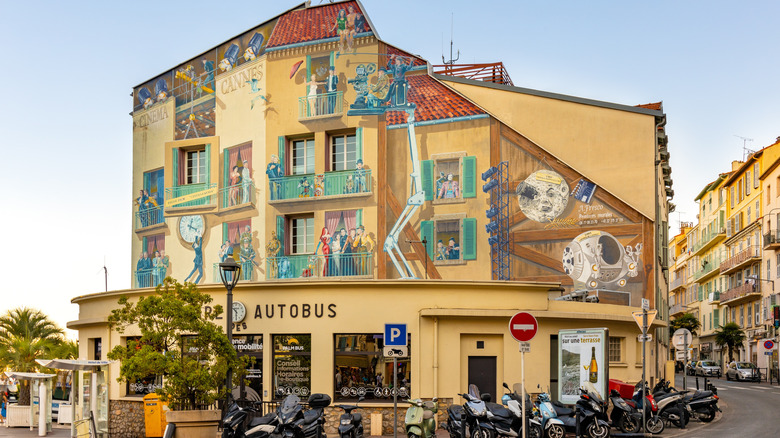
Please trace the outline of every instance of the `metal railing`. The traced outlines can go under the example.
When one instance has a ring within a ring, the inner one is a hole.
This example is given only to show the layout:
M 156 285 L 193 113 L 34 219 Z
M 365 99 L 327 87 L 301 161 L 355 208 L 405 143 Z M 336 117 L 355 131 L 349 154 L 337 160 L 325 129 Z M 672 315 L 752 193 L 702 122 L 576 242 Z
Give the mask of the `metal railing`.
M 721 235 L 725 237 L 726 232 L 725 227 L 716 225 L 712 230 L 706 232 L 702 232 L 700 236 L 699 241 L 693 246 L 692 251 L 695 253 L 708 244 L 714 239 Z
M 146 208 L 139 208 L 139 210 L 135 212 L 135 229 L 138 230 L 142 228 L 164 223 L 165 219 L 163 208 L 163 206 L 156 206 L 158 207 Z
M 136 288 L 142 288 L 155 287 L 162 283 L 167 274 L 167 268 L 151 268 L 149 269 L 143 269 L 134 271 L 134 276 L 133 280 Z
M 241 268 L 239 281 L 254 281 L 254 263 L 250 261 L 248 262 L 244 262 L 238 261 L 238 263 Z M 214 283 L 221 283 L 220 269 L 219 268 L 220 263 L 213 263 L 213 278 Z M 226 275 L 231 273 L 227 272 Z
M 720 291 L 713 291 L 709 293 L 709 300 L 707 300 L 711 303 L 720 301 L 721 295 Z
M 725 293 L 721 294 L 721 303 L 724 304 L 730 301 L 740 298 L 744 297 L 751 294 L 761 294 L 760 286 L 755 283 L 746 283 L 741 285 L 734 288 L 728 289 Z
M 780 230 L 774 229 L 776 230 L 771 230 L 763 235 L 764 245 L 765 246 L 776 244 L 780 244 Z
M 272 200 L 282 200 L 306 198 L 331 197 L 363 193 L 370 193 L 372 189 L 372 173 L 370 169 L 352 170 L 328 172 L 321 174 L 290 175 L 269 180 L 269 191 Z
M 679 276 L 674 280 L 673 280 L 670 286 L 669 290 L 673 290 L 683 286 L 685 283 L 685 279 L 683 276 Z
M 266 279 L 310 278 L 315 277 L 319 278 L 332 277 L 365 277 L 372 278 L 374 270 L 373 253 L 368 252 L 364 253 L 356 252 L 355 253 L 320 255 L 294 255 L 266 258 Z
M 435 74 L 447 75 L 482 81 L 491 82 L 513 86 L 513 83 L 509 75 L 502 62 L 495 63 L 473 64 L 456 64 L 434 65 L 432 67 Z
M 705 276 L 711 273 L 716 270 L 720 269 L 720 257 L 713 257 L 710 259 L 705 259 L 703 264 L 701 268 L 693 274 L 693 280 L 696 281 Z
M 719 268 L 721 272 L 726 271 L 742 264 L 754 258 L 761 258 L 761 248 L 751 246 L 741 251 L 734 256 L 727 259 L 721 263 Z
M 237 184 L 220 189 L 218 194 L 219 198 L 219 204 L 221 209 L 229 208 L 246 205 L 255 205 L 255 189 L 254 182 L 250 180 L 249 184 Z
M 307 120 L 328 117 L 341 116 L 343 113 L 343 92 L 339 91 L 319 94 L 312 96 L 307 96 L 299 97 L 298 102 L 298 120 Z
M 165 199 L 166 201 L 187 195 L 191 195 L 203 191 L 217 187 L 216 183 L 199 183 L 195 184 L 190 184 L 171 187 L 167 187 L 165 190 Z M 207 195 L 191 200 L 175 204 L 166 208 L 192 207 L 215 204 L 216 202 L 216 195 Z
M 682 304 L 678 304 L 670 306 L 670 309 L 669 314 L 672 315 L 677 313 L 684 312 L 685 312 L 687 307 Z

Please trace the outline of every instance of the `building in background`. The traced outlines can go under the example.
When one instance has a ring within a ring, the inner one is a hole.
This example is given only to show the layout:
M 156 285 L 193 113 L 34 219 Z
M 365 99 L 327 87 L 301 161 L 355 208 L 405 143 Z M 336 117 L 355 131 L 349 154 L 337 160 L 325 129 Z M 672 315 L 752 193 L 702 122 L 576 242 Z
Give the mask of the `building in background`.
M 449 69 L 383 42 L 361 3 L 348 1 L 308 7 L 300 5 L 133 88 L 133 198 L 135 204 L 132 243 L 134 283 L 131 289 L 77 297 L 80 318 L 68 326 L 79 331 L 83 357 L 95 358 L 88 346 L 99 342 L 106 352 L 129 337 L 109 331 L 105 319 L 121 295 L 135 297 L 151 293 L 166 276 L 197 283 L 220 304 L 226 300 L 217 265 L 231 256 L 242 266 L 241 280 L 233 295 L 242 315 L 233 328 L 238 351 L 258 358 L 249 386 L 265 401 L 291 393 L 326 392 L 341 402 L 366 394 L 371 410 L 387 407 L 393 376 L 398 376 L 409 396 L 455 400 L 469 383 L 477 383 L 483 391 L 498 395 L 501 383 L 520 381 L 518 348 L 506 329 L 509 317 L 520 309 L 532 312 L 541 324 L 533 343 L 529 359 L 546 365 L 527 372 L 528 385 L 558 388 L 558 330 L 601 327 L 609 328 L 609 376 L 633 382 L 640 380 L 642 353 L 633 316 L 645 298 L 660 314 L 647 355 L 651 379 L 662 374 L 668 353 L 667 217 L 672 191 L 662 104 L 630 106 L 515 87 L 500 63 Z M 395 368 L 382 354 L 384 323 L 407 323 L 410 355 Z M 155 375 L 147 382 L 116 382 L 118 367 L 111 366 L 109 393 L 112 403 L 132 403 L 154 386 Z

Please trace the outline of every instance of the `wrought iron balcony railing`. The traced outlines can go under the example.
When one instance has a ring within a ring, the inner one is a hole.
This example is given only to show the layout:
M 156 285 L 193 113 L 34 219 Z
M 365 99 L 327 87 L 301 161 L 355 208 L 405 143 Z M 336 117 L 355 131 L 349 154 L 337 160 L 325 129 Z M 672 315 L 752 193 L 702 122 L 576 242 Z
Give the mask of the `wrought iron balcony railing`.
M 135 212 L 135 231 L 148 227 L 151 227 L 165 222 L 165 218 L 163 208 L 161 205 L 156 207 L 148 208 L 139 207 L 138 211 Z
M 278 257 L 270 257 L 266 259 L 266 279 L 275 279 L 306 278 L 315 277 L 319 278 L 336 277 L 352 277 L 373 278 L 374 269 L 373 258 L 373 253 L 349 253 L 347 254 L 311 255 L 293 255 Z
M 300 97 L 298 101 L 298 107 L 299 111 L 298 116 L 299 121 L 333 117 L 340 117 L 343 113 L 343 92 L 332 92 Z
M 225 187 L 219 190 L 219 203 L 220 209 L 226 209 L 236 207 L 251 205 L 255 205 L 256 193 L 254 182 L 252 180 L 247 184 L 241 184 Z
M 312 199 L 332 197 L 342 197 L 347 195 L 370 194 L 372 190 L 372 173 L 370 169 L 362 169 L 360 170 L 352 170 L 329 172 L 321 174 L 290 175 L 269 180 L 269 191 L 272 201 L 299 199 Z

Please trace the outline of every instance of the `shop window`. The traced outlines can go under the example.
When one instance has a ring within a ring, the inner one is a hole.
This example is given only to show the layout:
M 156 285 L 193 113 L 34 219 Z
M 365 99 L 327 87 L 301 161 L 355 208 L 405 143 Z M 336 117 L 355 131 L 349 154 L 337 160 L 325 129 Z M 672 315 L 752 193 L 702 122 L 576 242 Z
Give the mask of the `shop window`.
M 280 399 L 290 394 L 295 394 L 305 398 L 311 393 L 311 334 L 288 334 L 286 335 L 273 335 L 273 393 L 275 399 Z
M 334 334 L 335 358 L 334 396 L 336 400 L 355 400 L 361 397 L 378 401 L 392 401 L 392 390 L 394 381 L 393 359 L 384 357 L 383 353 L 384 345 L 382 334 Z M 409 397 L 410 373 L 410 357 L 396 358 L 397 366 L 395 373 L 399 388 L 398 397 Z M 407 337 L 407 350 L 411 352 L 410 343 L 411 337 Z
M 127 396 L 143 396 L 153 392 L 162 387 L 162 376 L 150 375 L 143 378 L 130 380 L 126 381 L 125 391 Z M 143 346 L 139 343 L 141 337 L 127 337 L 124 338 L 127 348 L 139 349 Z
M 619 363 L 623 362 L 623 345 L 625 341 L 625 337 L 609 337 L 609 361 L 612 362 Z
M 290 235 L 290 254 L 310 254 L 314 253 L 316 241 L 314 234 L 314 219 L 313 214 L 304 216 L 293 217 L 289 219 Z
M 308 139 L 292 140 L 290 143 L 290 155 L 292 174 L 297 175 L 311 174 L 315 172 L 315 152 L 314 141 L 313 137 Z
M 252 390 L 258 395 L 257 401 L 263 396 L 262 361 L 263 353 L 263 336 L 260 334 L 234 334 L 232 339 L 234 348 L 239 357 L 245 356 L 249 356 L 253 359 L 247 364 L 246 373 L 241 382 L 240 392 L 247 394 L 247 398 L 252 399 Z
M 462 202 L 464 198 L 471 198 L 476 197 L 476 157 L 468 156 L 464 153 L 435 154 L 431 160 L 425 160 L 421 162 L 421 181 L 426 196 L 426 200 L 435 202 L 433 204 L 443 203 Z
M 357 136 L 354 134 L 342 134 L 340 135 L 331 135 L 329 145 L 328 158 L 329 162 L 327 167 L 329 171 L 339 171 L 356 169 L 357 165 L 357 160 L 362 157 L 359 156 Z
M 421 237 L 428 242 L 427 246 L 428 254 L 436 265 L 459 264 L 467 260 L 476 260 L 476 219 L 464 217 L 457 215 L 444 215 L 436 217 L 433 221 L 421 221 Z

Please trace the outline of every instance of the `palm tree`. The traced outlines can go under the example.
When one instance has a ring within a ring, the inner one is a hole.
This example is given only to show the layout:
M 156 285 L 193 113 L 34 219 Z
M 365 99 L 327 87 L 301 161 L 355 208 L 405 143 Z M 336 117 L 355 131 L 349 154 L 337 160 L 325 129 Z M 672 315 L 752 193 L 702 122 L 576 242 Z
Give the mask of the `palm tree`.
M 701 324 L 697 317 L 693 314 L 688 312 L 675 319 L 671 321 L 671 333 L 674 333 L 677 329 L 684 328 L 688 329 L 694 336 L 697 335 L 697 331 L 701 326 Z
M 27 308 L 10 309 L 5 315 L 0 316 L 0 369 L 8 369 L 19 372 L 38 372 L 40 367 L 35 360 L 44 357 L 64 341 L 63 336 L 63 331 L 41 311 Z M 26 381 L 21 381 L 19 388 L 19 405 L 29 405 L 29 388 Z
M 728 347 L 728 352 L 729 362 L 733 362 L 733 350 L 744 342 L 746 338 L 744 331 L 740 328 L 738 324 L 734 322 L 730 322 L 715 331 L 715 343 L 721 347 L 726 346 Z

